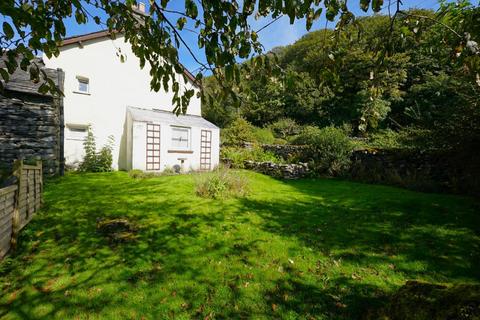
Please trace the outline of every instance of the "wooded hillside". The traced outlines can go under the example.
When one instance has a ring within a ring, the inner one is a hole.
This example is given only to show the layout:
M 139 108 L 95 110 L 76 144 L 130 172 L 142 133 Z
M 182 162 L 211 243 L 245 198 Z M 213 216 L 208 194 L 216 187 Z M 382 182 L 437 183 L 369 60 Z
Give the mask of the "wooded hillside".
M 450 147 L 478 145 L 480 134 L 480 113 L 479 109 L 480 85 L 480 57 L 478 47 L 480 32 L 480 11 L 478 7 L 465 5 L 453 7 L 445 4 L 438 13 L 424 10 L 412 10 L 398 16 L 392 24 L 390 17 L 381 15 L 359 18 L 356 23 L 337 31 L 327 29 L 311 32 L 290 46 L 276 48 L 269 53 L 272 62 L 276 60 L 279 72 L 252 73 L 249 60 L 243 64 L 239 108 L 230 99 L 204 106 L 204 117 L 223 127 L 227 127 L 236 118 L 240 116 L 256 126 L 265 127 L 286 118 L 293 120 L 299 125 L 334 126 L 345 128 L 351 136 L 367 136 L 384 132 L 388 129 L 402 133 L 409 143 L 427 144 L 443 148 Z M 206 80 L 206 90 L 213 92 L 219 88 L 213 77 Z M 458 35 L 466 35 L 469 40 L 461 44 L 462 48 L 450 46 L 458 40 Z M 458 53 L 464 48 L 470 49 Z

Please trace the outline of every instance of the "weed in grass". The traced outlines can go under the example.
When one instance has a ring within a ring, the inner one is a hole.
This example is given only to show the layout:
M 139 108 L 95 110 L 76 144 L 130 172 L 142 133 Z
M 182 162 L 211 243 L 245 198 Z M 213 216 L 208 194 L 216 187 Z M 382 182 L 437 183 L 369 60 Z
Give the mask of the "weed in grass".
M 231 170 L 226 168 L 218 168 L 213 171 L 206 173 L 199 173 L 196 178 L 196 194 L 201 197 L 215 199 L 233 197 L 242 197 L 248 194 L 248 181 L 246 177 Z

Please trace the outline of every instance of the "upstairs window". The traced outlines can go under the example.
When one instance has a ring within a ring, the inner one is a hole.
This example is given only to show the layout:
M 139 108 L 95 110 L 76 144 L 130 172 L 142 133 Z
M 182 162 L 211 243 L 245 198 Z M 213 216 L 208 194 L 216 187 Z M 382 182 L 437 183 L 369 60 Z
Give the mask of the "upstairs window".
M 79 76 L 77 76 L 78 85 L 77 88 L 77 92 L 87 94 L 89 94 L 89 79 L 85 77 Z
M 190 136 L 189 132 L 189 128 L 173 127 L 172 128 L 172 148 L 178 149 L 181 150 L 185 150 L 189 149 L 190 145 L 189 143 L 190 141 L 189 136 Z

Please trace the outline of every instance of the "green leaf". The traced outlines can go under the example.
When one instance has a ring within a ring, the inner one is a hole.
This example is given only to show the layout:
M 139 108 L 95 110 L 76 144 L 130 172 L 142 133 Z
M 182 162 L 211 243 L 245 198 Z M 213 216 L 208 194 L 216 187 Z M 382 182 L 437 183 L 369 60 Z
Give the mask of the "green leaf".
M 0 68 L 0 74 L 4 81 L 7 82 L 9 81 L 9 75 L 8 71 L 4 68 Z
M 193 19 L 196 19 L 198 15 L 198 9 L 195 3 L 191 0 L 185 0 L 186 15 L 187 15 Z
M 369 8 L 370 4 L 370 1 L 372 0 L 360 0 L 360 8 L 365 12 L 367 12 Z
M 12 27 L 11 27 L 9 23 L 5 22 L 3 22 L 3 32 L 8 40 L 12 39 L 14 36 L 14 31 Z
M 48 93 L 50 89 L 49 85 L 46 83 L 42 83 L 39 88 L 38 91 L 39 93 L 44 94 Z
M 233 67 L 232 65 L 227 65 L 225 68 L 225 77 L 227 81 L 231 81 L 233 80 L 233 76 L 234 72 Z
M 378 12 L 380 11 L 382 6 L 383 6 L 383 0 L 372 0 L 372 7 L 373 11 Z
M 180 17 L 177 21 L 177 28 L 180 30 L 182 30 L 187 21 L 185 17 Z

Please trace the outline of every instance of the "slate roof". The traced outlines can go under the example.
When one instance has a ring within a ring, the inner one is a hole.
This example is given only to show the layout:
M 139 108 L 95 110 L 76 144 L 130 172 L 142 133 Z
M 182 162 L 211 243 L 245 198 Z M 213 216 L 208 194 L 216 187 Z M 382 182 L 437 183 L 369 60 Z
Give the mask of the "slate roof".
M 133 107 L 128 107 L 128 110 L 132 116 L 134 121 L 149 122 L 153 122 L 164 123 L 177 126 L 190 127 L 198 127 L 205 128 L 218 129 L 218 127 L 200 116 L 192 115 L 181 115 L 177 116 L 172 112 L 160 110 L 150 110 Z
M 35 83 L 30 80 L 30 75 L 28 71 L 22 71 L 19 66 L 15 71 L 10 77 L 8 82 L 4 83 L 4 86 L 6 90 L 26 93 L 39 95 L 43 95 L 38 92 L 39 87 L 43 82 Z M 35 58 L 34 61 L 36 63 L 45 71 L 48 77 L 54 81 L 57 86 L 58 84 L 58 73 L 63 71 L 55 69 L 46 68 L 41 58 Z M 7 58 L 4 56 L 0 56 L 0 68 L 5 68 L 5 64 L 4 62 Z M 44 96 L 49 96 L 52 94 L 48 93 Z

